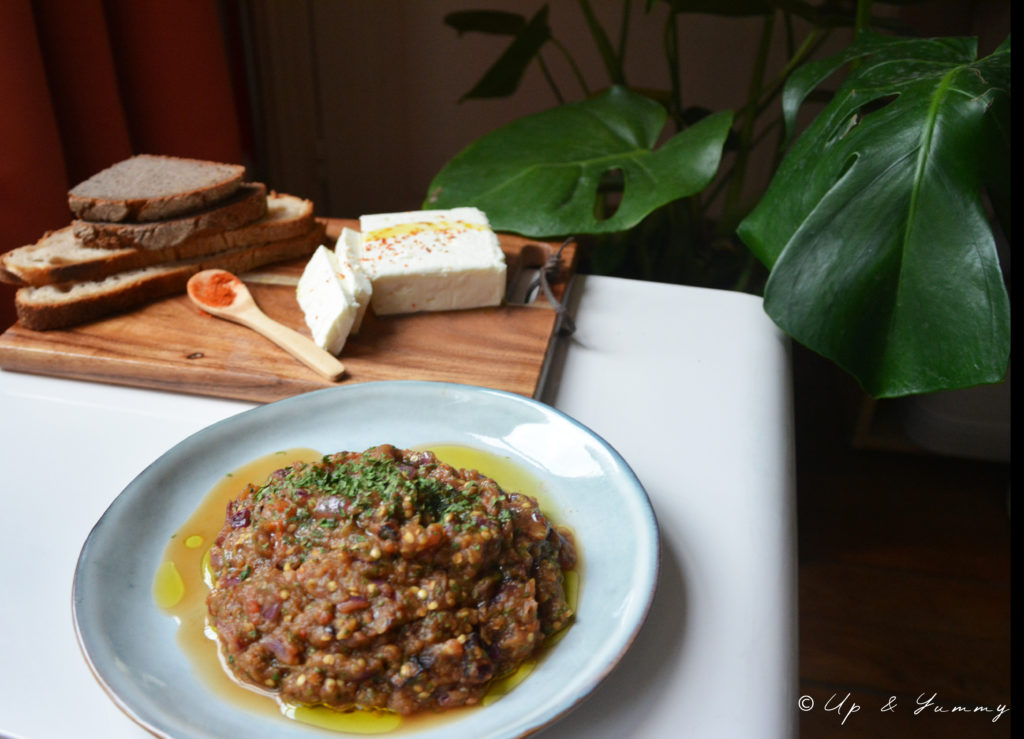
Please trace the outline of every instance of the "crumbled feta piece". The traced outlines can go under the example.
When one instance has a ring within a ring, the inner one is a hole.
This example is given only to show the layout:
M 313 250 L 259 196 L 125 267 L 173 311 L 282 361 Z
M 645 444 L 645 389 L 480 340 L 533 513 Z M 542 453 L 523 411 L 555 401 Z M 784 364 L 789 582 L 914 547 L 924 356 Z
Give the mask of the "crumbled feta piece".
M 377 315 L 460 309 L 500 305 L 506 289 L 506 266 L 503 252 L 485 214 L 477 208 L 457 208 L 448 210 L 416 211 L 361 216 L 362 245 L 360 263 L 373 284 L 372 305 Z
M 305 267 L 296 289 L 296 296 L 315 343 L 335 356 L 339 355 L 352 328 L 358 312 L 358 304 L 340 276 L 338 260 L 334 252 L 322 245 L 316 250 Z

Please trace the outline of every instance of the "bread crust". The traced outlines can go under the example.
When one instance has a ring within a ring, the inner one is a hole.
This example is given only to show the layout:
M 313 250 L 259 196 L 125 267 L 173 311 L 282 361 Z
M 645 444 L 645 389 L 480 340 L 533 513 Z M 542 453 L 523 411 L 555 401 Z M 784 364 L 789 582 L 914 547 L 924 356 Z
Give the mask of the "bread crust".
M 23 287 L 17 291 L 15 301 L 18 319 L 23 327 L 34 330 L 47 330 L 65 328 L 95 320 L 111 314 L 130 310 L 158 299 L 184 292 L 189 277 L 203 269 L 220 268 L 239 273 L 277 262 L 309 256 L 324 239 L 325 225 L 315 221 L 309 232 L 293 238 L 229 250 L 178 262 L 144 268 L 133 272 L 120 272 L 102 280 L 67 284 Z
M 266 186 L 261 183 L 244 183 L 232 197 L 208 209 L 166 220 L 143 223 L 110 223 L 77 219 L 72 222 L 74 233 L 85 245 L 105 249 L 131 248 L 142 249 L 159 249 L 174 246 L 190 238 L 222 230 L 235 229 L 261 218 L 266 212 Z
M 75 186 L 68 193 L 69 208 L 77 218 L 110 222 L 134 222 L 160 220 L 208 207 L 230 196 L 243 183 L 245 166 L 169 156 L 142 154 L 116 163 Z
M 312 201 L 272 192 L 267 196 L 267 212 L 262 218 L 239 228 L 194 236 L 178 244 L 158 249 L 140 249 L 134 248 L 104 249 L 87 247 L 75 234 L 72 226 L 46 233 L 36 244 L 20 247 L 0 256 L 0 281 L 18 285 L 42 285 L 76 281 L 97 280 L 116 273 L 164 263 L 182 260 L 235 248 L 297 237 L 308 232 L 314 221 Z

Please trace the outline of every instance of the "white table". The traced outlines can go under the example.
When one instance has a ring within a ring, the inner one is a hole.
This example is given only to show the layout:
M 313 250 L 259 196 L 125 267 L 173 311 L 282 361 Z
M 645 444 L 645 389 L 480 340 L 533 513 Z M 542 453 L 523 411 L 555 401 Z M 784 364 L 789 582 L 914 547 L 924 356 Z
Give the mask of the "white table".
M 556 346 L 540 398 L 581 421 L 612 444 L 632 466 L 652 500 L 662 533 L 662 560 L 658 591 L 646 624 L 619 667 L 582 705 L 538 737 L 666 737 L 788 737 L 796 734 L 796 582 L 793 441 L 788 342 L 764 315 L 758 298 L 725 292 L 588 276 L 577 278 L 572 295 L 578 330 Z M 0 371 L 0 461 L 5 472 L 0 530 L 0 735 L 28 739 L 150 737 L 116 708 L 94 679 L 78 649 L 71 621 L 70 596 L 78 553 L 90 529 L 116 495 L 153 460 L 186 436 L 214 422 L 252 407 L 249 403 L 88 383 Z M 50 529 L 54 543 L 38 549 L 29 536 L 36 521 Z

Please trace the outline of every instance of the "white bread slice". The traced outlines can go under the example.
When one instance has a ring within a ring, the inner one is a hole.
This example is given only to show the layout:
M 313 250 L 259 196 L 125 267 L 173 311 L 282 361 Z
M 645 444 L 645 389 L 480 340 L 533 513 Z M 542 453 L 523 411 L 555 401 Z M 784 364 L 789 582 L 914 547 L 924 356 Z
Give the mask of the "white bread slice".
M 64 282 L 95 280 L 121 272 L 158 264 L 186 259 L 239 247 L 291 238 L 308 232 L 313 224 L 313 203 L 291 195 L 272 192 L 267 197 L 267 213 L 254 223 L 236 229 L 193 237 L 179 244 L 161 249 L 99 249 L 86 246 L 75 234 L 71 226 L 45 234 L 37 243 L 17 248 L 0 256 L 0 281 L 21 285 L 43 285 Z
M 267 206 L 266 187 L 263 183 L 243 183 L 233 195 L 209 208 L 168 219 L 143 223 L 120 223 L 75 219 L 72 224 L 75 234 L 85 245 L 105 249 L 133 248 L 142 249 L 159 249 L 174 246 L 194 237 L 228 229 L 235 229 L 257 220 L 265 215 Z
M 253 246 L 239 248 L 183 261 L 153 266 L 112 275 L 100 280 L 52 285 L 23 287 L 17 291 L 15 301 L 18 318 L 22 326 L 36 330 L 64 328 L 91 321 L 113 313 L 134 308 L 163 297 L 184 292 L 189 276 L 204 269 L 219 268 L 239 273 L 284 260 L 309 256 L 324 239 L 324 225 L 316 221 L 308 233 L 300 236 Z
M 111 222 L 160 220 L 205 208 L 231 195 L 243 181 L 245 166 L 169 156 L 141 154 L 116 163 L 73 187 L 68 194 L 69 207 L 77 218 Z

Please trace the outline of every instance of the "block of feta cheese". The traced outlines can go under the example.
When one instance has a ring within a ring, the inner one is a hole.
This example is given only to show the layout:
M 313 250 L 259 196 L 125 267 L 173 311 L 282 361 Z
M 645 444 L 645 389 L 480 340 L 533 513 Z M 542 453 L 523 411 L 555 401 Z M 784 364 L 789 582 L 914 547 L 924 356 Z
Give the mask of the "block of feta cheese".
M 336 253 L 321 244 L 307 263 L 297 285 L 296 296 L 315 344 L 336 356 L 340 354 L 356 320 L 359 307 L 353 294 L 340 275 L 339 263 Z
M 477 208 L 465 207 L 447 210 L 415 211 L 361 216 L 360 221 L 362 240 L 360 264 L 373 284 L 371 304 L 377 315 L 474 308 L 501 304 L 506 290 L 506 265 L 503 252 L 485 214 Z
M 335 252 L 338 264 L 339 275 L 342 280 L 342 284 L 349 289 L 358 306 L 351 332 L 358 333 L 372 296 L 372 284 L 360 265 L 360 258 L 362 237 L 360 232 L 344 227 L 336 243 Z

